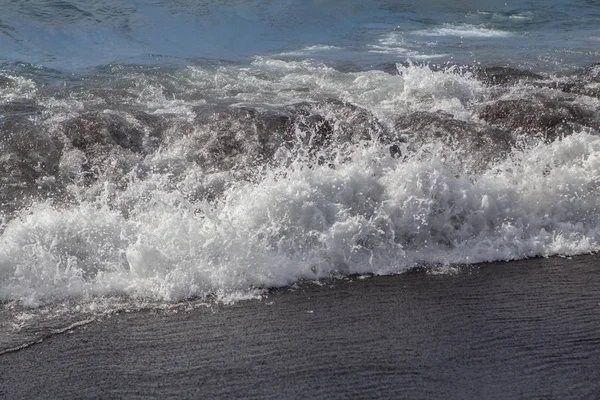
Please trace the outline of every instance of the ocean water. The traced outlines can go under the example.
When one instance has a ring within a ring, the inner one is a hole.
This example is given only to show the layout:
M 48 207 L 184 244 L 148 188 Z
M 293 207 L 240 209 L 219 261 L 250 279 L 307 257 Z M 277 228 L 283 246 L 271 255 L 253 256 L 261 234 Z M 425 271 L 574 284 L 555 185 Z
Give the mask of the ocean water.
M 227 302 L 264 296 L 266 290 L 305 281 L 359 274 L 397 274 L 418 266 L 445 266 L 553 255 L 570 256 L 600 251 L 600 4 L 595 1 L 280 1 L 37 1 L 2 1 L 0 23 L 0 352 L 9 351 L 116 311 L 146 308 L 175 308 L 215 300 Z

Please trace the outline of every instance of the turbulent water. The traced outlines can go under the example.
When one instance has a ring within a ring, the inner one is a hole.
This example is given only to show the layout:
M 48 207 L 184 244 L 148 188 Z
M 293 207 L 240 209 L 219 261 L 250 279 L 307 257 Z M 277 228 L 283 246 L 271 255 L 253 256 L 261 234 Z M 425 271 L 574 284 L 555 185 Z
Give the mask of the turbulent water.
M 257 296 L 267 288 L 285 286 L 301 281 L 355 274 L 394 274 L 416 266 L 460 264 L 556 255 L 574 255 L 600 251 L 600 64 L 600 5 L 593 1 L 435 2 L 359 1 L 245 2 L 129 1 L 113 4 L 68 0 L 3 2 L 0 22 L 0 285 L 2 350 L 85 321 L 92 313 L 144 307 L 171 307 L 181 300 L 217 298 L 226 301 Z

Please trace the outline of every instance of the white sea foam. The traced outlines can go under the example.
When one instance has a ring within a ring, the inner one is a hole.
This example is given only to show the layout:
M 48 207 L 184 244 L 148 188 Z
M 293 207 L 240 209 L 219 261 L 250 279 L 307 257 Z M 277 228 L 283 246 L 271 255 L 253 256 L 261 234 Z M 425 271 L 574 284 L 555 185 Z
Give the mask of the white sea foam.
M 0 85 L 0 104 L 4 104 L 13 101 L 17 101 L 28 100 L 34 98 L 38 92 L 38 87 L 32 79 L 16 75 L 8 74 L 0 74 L 0 78 L 8 79 L 7 85 Z
M 337 162 L 335 168 L 298 162 L 286 170 L 273 169 L 257 182 L 233 182 L 217 204 L 185 201 L 181 190 L 166 188 L 164 177 L 156 176 L 132 184 L 111 208 L 100 200 L 62 207 L 39 203 L 9 222 L 0 240 L 0 292 L 2 300 L 17 300 L 29 306 L 74 296 L 122 295 L 163 300 L 175 300 L 214 293 L 225 295 L 243 294 L 254 288 L 281 286 L 305 279 L 352 273 L 394 274 L 421 263 L 467 263 L 559 254 L 570 255 L 600 250 L 600 137 L 581 132 L 557 142 L 518 152 L 494 168 L 478 176 L 462 175 L 460 163 L 443 146 L 435 143 L 403 162 L 390 158 L 378 145 L 353 150 L 350 162 Z M 130 203 L 135 199 L 127 217 L 118 211 L 120 203 Z
M 511 15 L 508 17 L 509 19 L 522 21 L 523 20 L 532 20 L 533 18 L 533 17 L 532 13 L 523 13 L 521 14 L 515 14 Z
M 468 108 L 471 103 L 483 100 L 489 93 L 489 89 L 469 73 L 458 73 L 457 67 L 439 71 L 432 71 L 428 66 L 410 65 L 398 65 L 401 76 L 395 76 L 379 71 L 344 73 L 317 62 L 309 61 L 285 61 L 268 58 L 258 57 L 252 64 L 251 68 L 242 69 L 222 68 L 215 73 L 204 68 L 190 67 L 188 79 L 193 90 L 204 93 L 208 97 L 217 98 L 230 97 L 241 105 L 254 105 L 259 104 L 274 105 L 291 104 L 308 100 L 317 101 L 332 98 L 344 100 L 368 109 L 385 120 L 414 111 L 433 111 L 442 110 L 464 119 L 470 118 L 472 112 Z
M 431 42 L 413 42 L 406 39 L 403 34 L 396 32 L 392 32 L 381 36 L 378 41 L 380 43 L 376 45 L 374 44 L 369 46 L 369 52 L 384 54 L 390 54 L 409 58 L 413 60 L 425 60 L 445 57 L 445 54 L 425 53 L 423 52 L 423 48 L 435 46 L 435 43 Z
M 511 32 L 495 29 L 491 29 L 475 25 L 463 24 L 458 25 L 444 24 L 442 27 L 435 28 L 410 32 L 413 34 L 424 36 L 454 36 L 468 38 L 497 38 L 514 36 Z
M 343 48 L 338 46 L 326 45 L 310 45 L 312 46 L 307 46 L 300 49 L 296 50 L 287 51 L 279 53 L 278 56 L 304 56 L 323 52 L 327 53 L 329 52 L 343 50 Z
M 427 60 L 432 59 L 441 58 L 446 56 L 446 54 L 425 54 L 417 52 L 413 50 L 395 46 L 385 46 L 371 45 L 369 52 L 375 53 L 386 54 L 405 57 L 415 60 Z
M 600 137 L 582 132 L 553 143 L 515 150 L 509 158 L 478 174 L 468 171 L 463 156 L 436 142 L 423 145 L 415 152 L 405 151 L 405 159 L 392 159 L 387 148 L 377 143 L 347 148 L 329 163 L 320 165 L 301 157 L 284 165 L 265 166 L 250 179 L 240 178 L 233 171 L 209 172 L 187 158 L 194 134 L 174 133 L 165 145 L 139 162 L 149 172 L 141 177 L 132 173 L 123 189 L 102 178 L 91 186 L 70 185 L 70 202 L 37 202 L 6 223 L 0 238 L 0 300 L 34 306 L 76 298 L 93 302 L 99 297 L 127 297 L 142 304 L 214 295 L 226 300 L 259 295 L 261 288 L 283 286 L 302 280 L 355 273 L 395 274 L 422 263 L 443 264 L 517 259 L 530 256 L 570 255 L 600 251 Z M 258 58 L 248 67 L 188 68 L 178 77 L 193 95 L 191 103 L 171 102 L 157 86 L 144 89 L 144 94 L 156 102 L 151 111 L 162 113 L 169 109 L 188 121 L 191 105 L 205 102 L 205 98 L 229 98 L 241 104 L 281 104 L 336 98 L 362 106 L 388 122 L 414 111 L 444 111 L 464 120 L 478 120 L 472 104 L 484 103 L 492 97 L 491 89 L 467 74 L 451 69 L 436 72 L 425 66 L 397 66 L 402 75 L 394 76 L 378 71 L 344 73 L 315 62 Z M 83 173 L 84 153 L 65 149 L 59 167 L 65 177 Z M 210 202 L 195 193 L 220 193 Z

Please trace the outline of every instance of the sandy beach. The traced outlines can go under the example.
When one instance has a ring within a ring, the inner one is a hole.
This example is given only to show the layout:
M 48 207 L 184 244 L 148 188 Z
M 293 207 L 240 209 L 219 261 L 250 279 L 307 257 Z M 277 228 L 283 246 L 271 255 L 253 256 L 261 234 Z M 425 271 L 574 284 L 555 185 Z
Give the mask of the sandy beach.
M 454 273 L 421 270 L 394 276 L 355 278 L 321 284 L 303 283 L 298 288 L 274 290 L 264 300 L 197 308 L 191 311 L 123 313 L 50 338 L 39 344 L 1 356 L 0 394 L 5 398 L 402 398 L 410 399 L 521 398 L 596 398 L 600 393 L 600 273 L 597 256 L 583 256 L 572 259 L 556 258 L 485 264 L 460 268 Z

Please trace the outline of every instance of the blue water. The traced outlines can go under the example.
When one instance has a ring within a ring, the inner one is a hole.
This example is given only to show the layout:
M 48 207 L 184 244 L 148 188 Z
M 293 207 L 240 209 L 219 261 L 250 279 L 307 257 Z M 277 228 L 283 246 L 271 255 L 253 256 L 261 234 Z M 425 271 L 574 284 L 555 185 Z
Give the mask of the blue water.
M 20 62 L 63 70 L 74 70 L 109 64 L 191 64 L 208 59 L 244 61 L 256 56 L 317 59 L 348 69 L 367 69 L 384 62 L 413 61 L 480 63 L 487 65 L 516 65 L 530 69 L 558 71 L 595 62 L 600 58 L 600 2 L 555 0 L 547 1 L 524 0 L 518 1 L 435 1 L 431 0 L 411 1 L 344 1 L 322 0 L 300 1 L 233 1 L 135 0 L 117 1 L 47 0 L 13 1 L 3 0 L 0 15 L 0 63 L 9 64 Z

